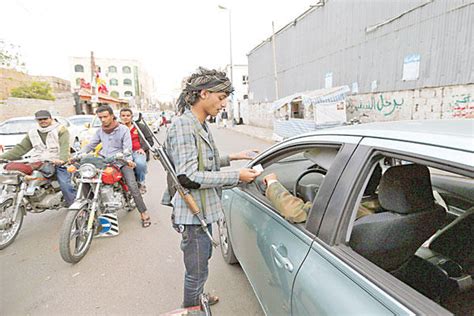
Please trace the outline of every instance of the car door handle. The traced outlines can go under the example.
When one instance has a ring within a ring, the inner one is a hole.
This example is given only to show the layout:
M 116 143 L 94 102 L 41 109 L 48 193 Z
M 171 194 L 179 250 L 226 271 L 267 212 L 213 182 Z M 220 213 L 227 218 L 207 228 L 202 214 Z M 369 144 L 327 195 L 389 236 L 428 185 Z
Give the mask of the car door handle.
M 274 258 L 274 260 L 276 264 L 279 268 L 283 268 L 291 272 L 295 269 L 291 261 L 285 256 L 280 253 L 279 248 L 281 248 L 285 246 L 281 246 L 277 247 L 276 245 L 272 244 L 271 247 L 272 254 Z

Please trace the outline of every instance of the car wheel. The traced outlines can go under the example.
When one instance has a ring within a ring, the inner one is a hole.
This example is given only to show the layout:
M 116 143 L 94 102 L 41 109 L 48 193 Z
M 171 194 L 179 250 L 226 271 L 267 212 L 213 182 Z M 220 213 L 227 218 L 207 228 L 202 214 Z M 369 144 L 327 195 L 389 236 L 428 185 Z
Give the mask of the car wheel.
M 225 218 L 224 218 L 220 220 L 219 219 L 218 225 L 220 244 L 221 252 L 225 262 L 229 264 L 233 264 L 238 263 L 238 261 L 234 253 L 230 239 Z

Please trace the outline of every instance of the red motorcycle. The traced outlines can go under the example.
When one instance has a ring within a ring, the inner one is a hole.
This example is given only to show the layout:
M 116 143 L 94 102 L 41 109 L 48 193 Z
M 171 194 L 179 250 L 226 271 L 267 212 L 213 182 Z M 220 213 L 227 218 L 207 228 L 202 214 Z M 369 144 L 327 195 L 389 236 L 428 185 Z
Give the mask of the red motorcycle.
M 72 173 L 75 181 L 78 185 L 76 198 L 74 202 L 69 208 L 69 212 L 66 217 L 60 233 L 60 253 L 63 260 L 69 263 L 77 263 L 87 254 L 94 236 L 98 234 L 112 236 L 118 234 L 117 211 L 123 209 L 130 211 L 136 207 L 132 196 L 123 178 L 120 167 L 126 164 L 122 153 L 112 158 L 94 157 L 88 156 L 74 159 L 79 162 L 68 167 L 68 171 Z

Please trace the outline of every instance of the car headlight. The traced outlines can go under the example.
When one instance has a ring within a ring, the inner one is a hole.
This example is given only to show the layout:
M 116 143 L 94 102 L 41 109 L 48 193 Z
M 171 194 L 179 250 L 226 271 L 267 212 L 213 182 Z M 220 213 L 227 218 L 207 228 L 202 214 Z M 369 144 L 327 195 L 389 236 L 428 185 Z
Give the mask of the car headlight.
M 82 165 L 81 165 L 79 169 L 79 172 L 83 178 L 90 178 L 94 177 L 97 173 L 97 169 L 94 165 L 87 163 Z

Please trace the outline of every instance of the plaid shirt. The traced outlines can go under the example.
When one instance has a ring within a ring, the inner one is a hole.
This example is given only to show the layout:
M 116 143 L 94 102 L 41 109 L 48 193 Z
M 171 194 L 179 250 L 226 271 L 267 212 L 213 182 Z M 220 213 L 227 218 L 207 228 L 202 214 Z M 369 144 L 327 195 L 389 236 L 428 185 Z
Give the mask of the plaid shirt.
M 186 110 L 183 115 L 177 118 L 169 130 L 165 144 L 167 153 L 174 165 L 175 169 L 177 175 L 185 175 L 192 181 L 200 184 L 200 188 L 196 190 L 191 190 L 191 194 L 203 213 L 207 223 L 212 223 L 217 221 L 223 216 L 221 198 L 221 190 L 222 186 L 237 185 L 239 178 L 239 171 L 220 171 L 220 167 L 230 166 L 230 161 L 228 156 L 220 157 L 216 146 L 207 124 L 205 122 L 206 130 L 203 126 L 190 110 Z M 171 201 L 173 205 L 174 224 L 199 224 L 198 220 L 191 212 L 185 202 L 177 192 Z M 202 156 L 205 171 L 198 171 L 198 139 L 201 143 L 201 148 Z M 205 191 L 205 201 L 201 201 L 200 189 Z M 164 204 L 169 197 L 166 191 L 163 200 Z

